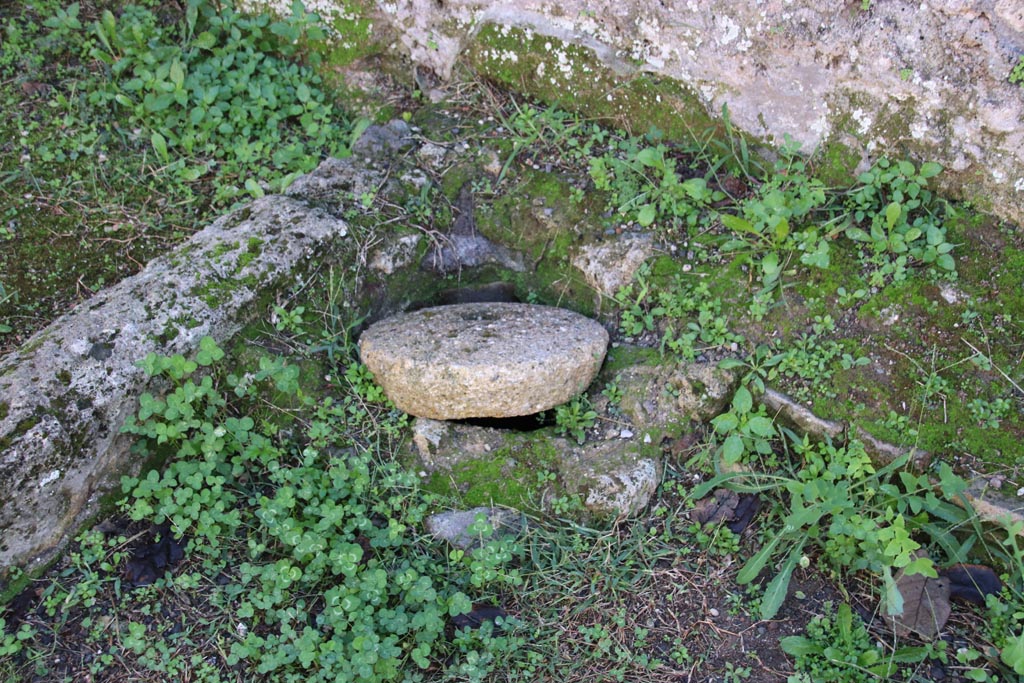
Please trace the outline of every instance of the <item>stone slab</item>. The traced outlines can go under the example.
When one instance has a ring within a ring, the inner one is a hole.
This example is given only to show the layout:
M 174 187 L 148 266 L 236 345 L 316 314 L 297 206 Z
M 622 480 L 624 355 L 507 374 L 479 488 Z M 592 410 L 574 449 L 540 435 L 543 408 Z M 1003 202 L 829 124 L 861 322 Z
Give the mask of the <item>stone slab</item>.
M 103 495 L 119 488 L 120 476 L 140 464 L 128 454 L 132 439 L 119 432 L 126 417 L 137 409 L 139 395 L 146 390 L 160 392 L 161 386 L 152 387 L 138 362 L 150 353 L 192 356 L 206 335 L 221 343 L 231 338 L 257 312 L 256 304 L 272 290 L 295 282 L 297 272 L 310 256 L 346 239 L 347 223 L 321 208 L 311 207 L 300 188 L 355 177 L 379 187 L 383 178 L 347 161 L 329 160 L 318 171 L 297 181 L 289 196 L 267 196 L 218 219 L 168 255 L 152 260 L 145 269 L 80 304 L 0 361 L 0 590 L 8 567 L 36 568 L 49 561 L 83 521 L 97 512 Z

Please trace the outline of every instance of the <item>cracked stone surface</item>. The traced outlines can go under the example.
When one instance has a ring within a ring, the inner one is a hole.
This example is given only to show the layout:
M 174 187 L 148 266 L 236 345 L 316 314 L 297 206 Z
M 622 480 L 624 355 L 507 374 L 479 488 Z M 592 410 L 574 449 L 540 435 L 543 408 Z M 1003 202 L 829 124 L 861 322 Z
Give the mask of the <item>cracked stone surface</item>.
M 726 105 L 734 127 L 780 145 L 787 135 L 801 144 L 804 152 L 835 144 L 842 145 L 860 168 L 877 156 L 911 156 L 940 163 L 948 169 L 937 180 L 944 190 L 969 199 L 983 199 L 996 215 L 1018 222 L 1024 221 L 1024 126 L 1024 90 L 1008 81 L 1010 70 L 1024 50 L 1024 5 L 1018 0 L 975 2 L 943 0 L 886 0 L 864 9 L 858 1 L 827 5 L 811 0 L 727 0 L 655 2 L 648 0 L 571 0 L 555 3 L 539 0 L 454 1 L 394 0 L 366 8 L 382 38 L 421 67 L 447 80 L 460 58 L 487 75 L 499 75 L 536 57 L 538 61 L 525 88 L 542 86 L 573 94 L 584 79 L 592 80 L 591 65 L 573 60 L 580 50 L 624 81 L 647 74 L 677 80 L 710 115 L 718 116 Z M 316 11 L 326 17 L 346 14 L 350 5 L 339 0 L 315 0 Z M 489 25 L 505 36 L 517 30 L 513 43 L 475 44 Z M 287 17 L 291 10 L 289 0 L 245 0 L 247 5 L 271 5 Z M 631 106 L 609 91 L 608 101 L 625 110 Z

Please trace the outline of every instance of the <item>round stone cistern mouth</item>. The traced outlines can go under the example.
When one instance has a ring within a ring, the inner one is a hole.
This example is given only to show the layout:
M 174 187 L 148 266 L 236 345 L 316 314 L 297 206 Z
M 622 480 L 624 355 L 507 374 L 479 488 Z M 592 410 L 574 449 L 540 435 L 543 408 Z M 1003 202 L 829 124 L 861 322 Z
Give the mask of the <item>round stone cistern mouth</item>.
M 533 415 L 568 401 L 588 388 L 603 363 L 609 340 L 607 331 L 597 322 L 570 310 L 532 304 L 501 302 L 479 302 L 430 307 L 400 314 L 374 323 L 359 337 L 360 356 L 396 407 L 416 417 L 444 420 L 510 418 Z

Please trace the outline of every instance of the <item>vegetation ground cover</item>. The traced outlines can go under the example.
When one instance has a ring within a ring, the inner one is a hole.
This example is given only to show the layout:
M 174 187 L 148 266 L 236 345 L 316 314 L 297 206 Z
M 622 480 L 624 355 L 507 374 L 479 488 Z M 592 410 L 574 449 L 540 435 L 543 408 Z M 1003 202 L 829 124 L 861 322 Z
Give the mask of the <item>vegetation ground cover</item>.
M 325 155 L 345 155 L 353 124 L 324 90 L 322 78 L 296 57 L 299 42 L 323 36 L 318 24 L 297 6 L 295 15 L 282 19 L 240 17 L 228 6 L 196 2 L 168 6 L 164 3 L 61 3 L 39 1 L 3 8 L 4 41 L 0 57 L 0 94 L 6 114 L 0 128 L 4 151 L 0 168 L 0 206 L 3 212 L 0 291 L 0 350 L 9 350 L 75 302 L 137 270 L 149 260 L 209 222 L 211 216 L 243 198 L 256 197 L 315 167 Z
M 815 181 L 813 163 L 785 146 L 769 164 L 739 136 L 679 141 L 625 134 L 552 106 L 521 102 L 479 83 L 445 104 L 408 110 L 408 119 L 442 144 L 488 148 L 503 162 L 500 174 L 470 177 L 484 217 L 530 186 L 592 218 L 599 233 L 650 231 L 661 252 L 603 307 L 621 347 L 649 347 L 662 358 L 717 361 L 742 373 L 743 385 L 712 425 L 664 444 L 672 456 L 656 500 L 639 518 L 580 522 L 580 502 L 569 497 L 538 504 L 526 534 L 510 540 L 479 524 L 480 548 L 463 552 L 423 537 L 423 517 L 458 502 L 426 491 L 394 458 L 407 434 L 407 418 L 389 405 L 353 352 L 352 338 L 367 311 L 352 288 L 360 259 L 324 267 L 314 285 L 286 294 L 230 354 L 206 340 L 197 357 L 139 359 L 172 388 L 163 396 L 145 395 L 126 429 L 138 437 L 138 455 L 165 466 L 124 481 L 125 501 L 0 611 L 0 674 L 12 680 L 644 680 L 1016 680 L 1024 668 L 1021 529 L 986 525 L 949 503 L 974 474 L 1012 490 L 1019 485 L 1021 418 L 1021 231 L 931 195 L 927 182 L 942 169 L 924 160 L 879 160 L 843 189 Z M 52 226 L 33 234 L 23 214 L 66 218 L 75 239 L 89 239 L 90 212 L 110 213 L 109 196 L 138 217 L 133 242 L 180 239 L 213 209 L 267 191 L 349 141 L 352 125 L 320 106 L 331 98 L 276 40 L 315 30 L 315 19 L 297 9 L 290 23 L 213 13 L 203 2 L 161 13 L 159 8 L 33 5 L 6 24 L 5 62 L 4 96 L 28 151 L 43 160 L 3 169 L 11 244 L 26 248 L 49 241 Z M 879 598 L 907 566 L 922 547 L 940 564 L 980 561 L 1001 571 L 1007 589 L 980 605 L 958 608 L 940 639 L 896 639 L 879 615 Z M 876 466 L 856 444 L 813 443 L 779 425 L 753 398 L 767 384 L 782 386 L 826 416 L 850 420 L 901 446 L 931 450 L 939 488 L 905 462 Z M 353 250 L 371 243 L 380 223 L 413 233 L 441 235 L 453 218 L 449 205 L 467 179 L 464 166 L 447 166 L 400 206 L 376 196 L 350 198 Z M 242 66 L 279 58 L 272 81 L 241 89 L 298 138 L 236 144 L 234 132 L 247 126 L 236 98 L 209 93 L 211 68 L 230 82 L 254 75 L 223 63 Z M 622 398 L 612 377 L 555 413 L 551 429 L 581 441 L 598 438 Z M 766 511 L 744 532 L 691 520 L 695 498 L 717 486 L 761 494 Z M 567 284 L 566 248 L 578 235 L 560 233 L 540 252 L 537 280 L 518 284 L 523 299 L 556 304 L 586 286 Z M 49 312 L 20 278 L 4 284 L 28 313 L 11 313 L 5 334 L 17 341 L 76 295 L 65 287 Z M 144 581 L 128 564 L 169 537 L 180 543 L 182 557 Z M 481 607 L 500 606 L 508 617 L 457 630 L 455 620 Z M 167 198 L 159 213 L 135 194 L 140 177 Z M 194 96 L 225 116 L 213 126 L 189 111 Z M 123 156 L 125 175 L 104 174 L 100 154 Z M 286 160 L 264 154 L 282 147 L 296 153 Z

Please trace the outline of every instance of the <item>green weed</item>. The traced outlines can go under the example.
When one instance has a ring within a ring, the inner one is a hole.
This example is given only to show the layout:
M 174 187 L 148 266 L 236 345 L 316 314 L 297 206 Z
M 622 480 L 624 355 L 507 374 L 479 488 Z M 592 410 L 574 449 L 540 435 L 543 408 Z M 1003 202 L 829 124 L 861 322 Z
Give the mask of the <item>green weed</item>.
M 799 261 L 805 265 L 825 269 L 830 264 L 828 243 L 825 230 L 815 220 L 827 202 L 826 189 L 822 183 L 808 175 L 806 163 L 798 154 L 799 145 L 788 143 L 780 150 L 781 159 L 775 164 L 774 172 L 758 188 L 754 195 L 736 203 L 739 215 L 723 212 L 718 217 L 722 224 L 737 235 L 722 245 L 723 251 L 749 250 L 755 254 L 761 273 L 763 288 L 770 290 L 776 286 L 786 263 L 793 254 L 799 254 Z
M 557 433 L 568 435 L 575 439 L 577 443 L 582 445 L 586 438 L 586 431 L 594 426 L 598 417 L 597 412 L 592 409 L 589 399 L 586 395 L 578 395 L 568 402 L 555 408 L 555 428 Z
M 913 558 L 913 552 L 922 546 L 913 536 L 922 531 L 954 561 L 962 561 L 973 540 L 960 544 L 949 531 L 968 522 L 969 512 L 936 496 L 927 475 L 915 475 L 904 469 L 909 456 L 904 456 L 877 470 L 859 442 L 851 441 L 843 448 L 827 443 L 814 443 L 783 430 L 796 463 L 795 471 L 750 472 L 721 474 L 697 487 L 692 494 L 697 499 L 720 485 L 742 492 L 786 491 L 788 501 L 780 511 L 782 529 L 765 542 L 759 551 L 749 558 L 735 579 L 741 586 L 755 580 L 777 557 L 783 557 L 781 567 L 765 588 L 760 611 L 761 619 L 771 619 L 783 603 L 793 570 L 803 561 L 807 544 L 817 545 L 837 573 L 854 570 L 869 570 L 881 577 L 889 604 L 902 604 L 894 579 L 894 569 L 935 576 L 931 559 Z M 948 500 L 955 500 L 968 486 L 945 464 L 939 470 L 941 489 Z M 729 449 L 722 447 L 722 455 L 734 462 L 748 450 L 740 434 L 724 429 L 732 424 L 734 417 L 726 424 L 720 419 L 715 427 L 728 434 Z M 746 396 L 740 389 L 740 408 L 748 408 Z M 768 433 L 769 419 L 762 430 Z
M 805 636 L 790 636 L 782 639 L 781 646 L 784 651 L 794 657 L 796 669 L 804 677 L 798 680 L 821 681 L 835 681 L 839 683 L 859 683 L 869 677 L 884 679 L 896 672 L 896 658 L 887 658 L 884 652 L 876 646 L 863 621 L 853 613 L 849 605 L 845 603 L 839 605 L 834 614 L 821 615 L 813 618 L 807 627 Z
M 1018 675 L 1024 675 L 1024 598 L 1017 592 L 1011 589 L 1004 589 L 1001 595 L 987 597 L 987 617 L 986 621 L 989 637 L 1000 653 L 1000 661 Z M 969 664 L 980 658 L 976 655 L 964 661 Z
M 739 536 L 731 531 L 728 527 L 713 523 L 707 523 L 703 525 L 693 524 L 688 528 L 698 546 L 710 555 L 727 556 L 732 556 L 738 553 L 740 549 L 740 541 Z
M 637 139 L 624 139 L 618 143 L 618 149 L 590 159 L 590 176 L 598 190 L 608 192 L 611 204 L 619 214 L 634 220 L 642 227 L 648 227 L 656 222 L 666 225 L 682 225 L 692 229 L 706 216 L 706 210 L 711 204 L 724 198 L 724 194 L 711 188 L 704 177 L 681 178 L 675 156 L 680 154 L 679 150 L 671 150 L 664 145 L 642 146 Z
M 238 14 L 230 4 L 217 7 L 204 0 L 190 0 L 182 20 L 170 26 L 163 25 L 149 9 L 129 5 L 119 18 L 107 10 L 91 28 L 92 37 L 83 40 L 90 56 L 107 66 L 107 77 L 88 95 L 89 104 L 102 109 L 121 108 L 130 125 L 142 128 L 167 173 L 189 183 L 212 173 L 217 177 L 215 202 L 229 201 L 244 193 L 262 197 L 264 183 L 280 188 L 296 175 L 313 169 L 324 154 L 344 155 L 350 127 L 328 99 L 320 77 L 309 67 L 290 61 L 302 40 L 324 38 L 317 16 L 307 13 L 298 2 L 289 18 L 275 22 L 266 14 L 250 17 Z
M 727 316 L 723 314 L 723 303 L 720 298 L 712 296 L 707 284 L 703 282 L 690 283 L 678 275 L 667 286 L 655 287 L 651 281 L 651 267 L 645 263 L 637 272 L 632 283 L 621 288 L 615 295 L 615 301 L 620 307 L 620 330 L 627 336 L 640 336 L 648 332 L 658 332 L 661 350 L 691 361 L 702 352 L 728 345 L 743 342 L 744 338 L 730 330 Z
M 736 465 L 749 456 L 756 458 L 774 455 L 773 441 L 778 435 L 774 422 L 767 414 L 763 406 L 754 407 L 753 396 L 746 386 L 741 386 L 734 395 L 729 410 L 714 418 L 711 423 L 722 442 L 716 454 L 725 464 Z
M 877 161 L 872 168 L 858 176 L 859 186 L 849 193 L 847 203 L 852 221 L 845 228 L 845 235 L 852 240 L 870 245 L 873 253 L 870 259 L 878 268 L 872 278 L 872 284 L 879 285 L 889 274 L 901 280 L 909 257 L 924 265 L 934 265 L 944 272 L 956 273 L 955 262 L 951 254 L 955 246 L 947 241 L 941 215 L 945 210 L 944 204 L 928 189 L 928 180 L 942 172 L 942 165 L 929 161 L 918 167 L 908 161 L 892 162 L 884 158 Z
M 976 422 L 990 429 L 998 429 L 1002 420 L 1006 419 L 1010 415 L 1013 408 L 1013 403 L 1011 399 L 999 398 L 988 400 L 981 398 L 976 398 L 968 402 L 967 406 Z
M 1008 79 L 1011 84 L 1016 84 L 1024 87 L 1024 55 L 1018 57 L 1016 64 L 1014 65 L 1009 74 Z

